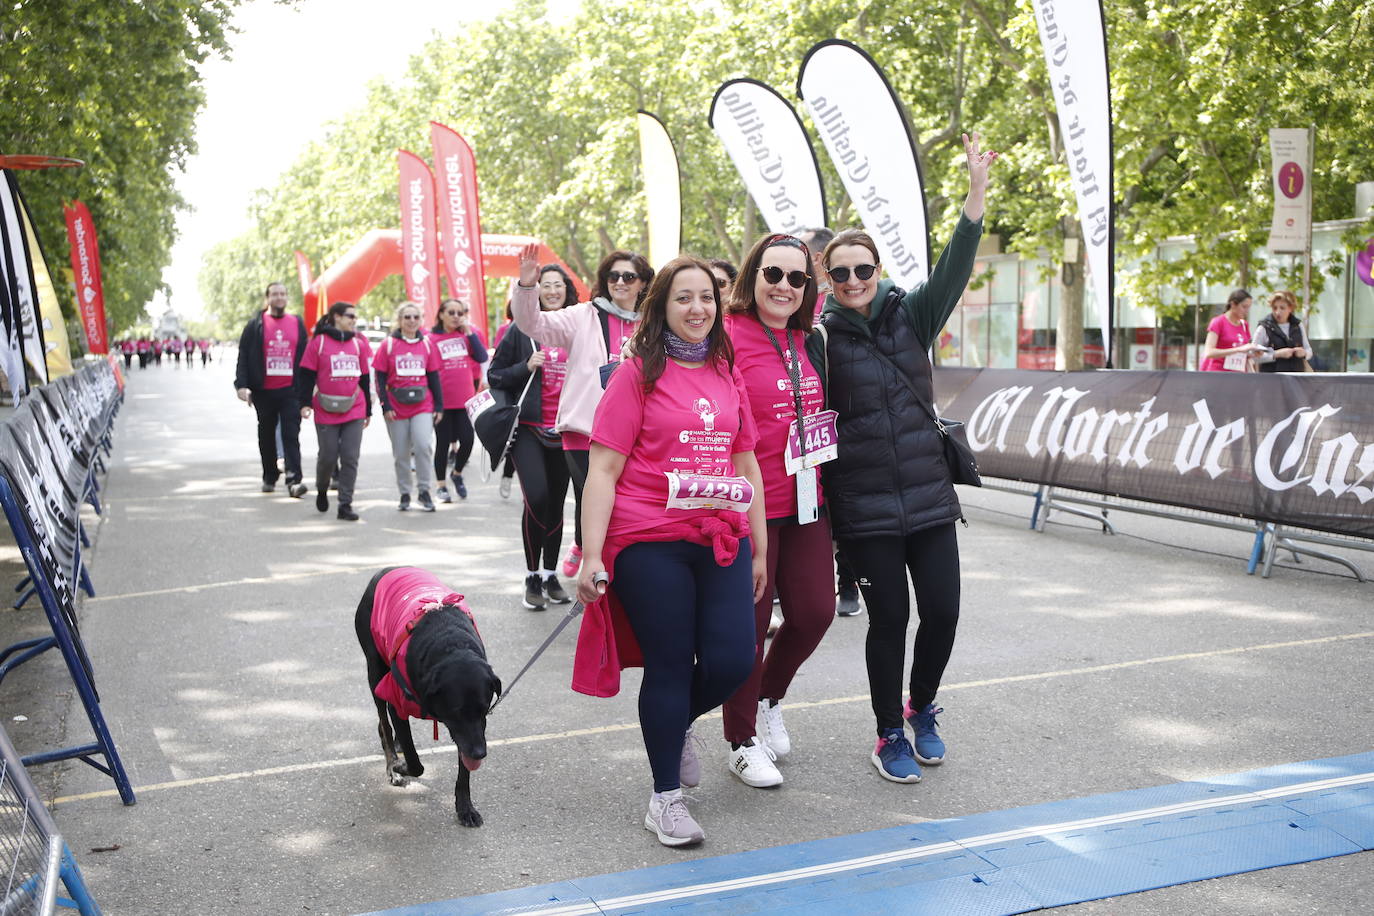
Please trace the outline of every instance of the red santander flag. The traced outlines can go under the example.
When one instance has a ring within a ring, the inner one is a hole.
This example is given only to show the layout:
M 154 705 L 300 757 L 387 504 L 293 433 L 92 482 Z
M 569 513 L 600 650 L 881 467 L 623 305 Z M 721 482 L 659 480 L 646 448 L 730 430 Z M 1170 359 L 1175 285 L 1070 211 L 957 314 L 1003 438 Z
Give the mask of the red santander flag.
M 93 220 L 86 205 L 80 201 L 74 201 L 71 207 L 63 207 L 71 250 L 71 263 L 74 275 L 78 305 L 90 352 L 94 354 L 108 354 L 108 344 L 97 238 Z
M 472 149 L 463 137 L 445 125 L 431 121 L 431 137 L 439 195 L 439 215 L 442 232 L 442 255 L 451 295 L 468 303 L 473 324 L 484 336 L 487 332 L 487 306 L 482 252 L 478 189 L 475 159 Z
M 420 306 L 427 326 L 436 320 L 439 302 L 439 264 L 435 211 L 436 202 L 434 177 L 426 162 L 407 150 L 398 150 L 403 275 L 407 298 Z

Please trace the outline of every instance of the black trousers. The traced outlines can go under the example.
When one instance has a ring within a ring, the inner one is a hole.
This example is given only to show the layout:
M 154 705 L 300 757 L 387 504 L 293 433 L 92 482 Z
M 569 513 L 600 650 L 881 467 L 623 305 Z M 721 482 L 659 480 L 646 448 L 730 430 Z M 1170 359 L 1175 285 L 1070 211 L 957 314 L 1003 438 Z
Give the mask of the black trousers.
M 866 642 L 866 657 L 872 706 L 879 732 L 903 726 L 902 685 L 909 614 L 908 573 L 916 596 L 918 620 L 908 685 L 911 704 L 916 710 L 933 701 L 952 650 L 959 616 L 960 594 L 960 563 L 954 522 L 901 536 L 840 539 L 840 549 L 852 566 L 867 606 L 869 627 Z
M 283 455 L 287 485 L 302 482 L 301 457 L 299 441 L 300 409 L 292 387 L 274 389 L 257 389 L 252 392 L 252 400 L 257 416 L 258 443 L 262 465 L 262 479 L 266 482 L 275 483 L 278 478 L 276 432 L 279 421 L 281 426 Z
M 559 558 L 564 522 L 564 505 L 570 479 L 568 465 L 560 448 L 549 448 L 527 427 L 521 426 L 516 434 L 508 459 L 518 474 L 524 501 L 521 528 L 527 571 L 555 570 Z
M 437 485 L 444 486 L 447 478 L 447 463 L 450 448 L 455 441 L 459 444 L 454 468 L 456 473 L 461 474 L 472 452 L 474 445 L 474 432 L 466 410 L 461 407 L 456 409 L 445 409 L 440 420 L 434 427 L 435 442 L 434 453 L 435 480 Z
M 582 543 L 581 512 L 583 491 L 589 470 L 589 450 L 564 450 L 564 455 L 570 472 L 572 485 L 574 490 L 576 514 L 575 525 L 575 543 L 580 547 Z

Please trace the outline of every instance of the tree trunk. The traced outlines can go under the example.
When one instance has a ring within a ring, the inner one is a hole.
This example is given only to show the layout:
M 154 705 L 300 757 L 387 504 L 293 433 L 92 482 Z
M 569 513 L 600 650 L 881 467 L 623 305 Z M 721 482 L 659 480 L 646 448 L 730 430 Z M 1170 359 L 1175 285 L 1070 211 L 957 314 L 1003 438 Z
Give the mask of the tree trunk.
M 756 226 L 756 206 L 752 195 L 746 194 L 745 206 L 743 217 L 743 226 L 740 250 L 747 253 L 753 246 Z
M 1078 370 L 1084 368 L 1083 353 L 1084 302 L 1085 278 L 1084 272 L 1086 251 L 1080 236 L 1080 227 L 1076 219 L 1066 219 L 1064 236 L 1078 241 L 1078 255 L 1074 262 L 1068 263 L 1069 271 L 1061 271 L 1061 280 L 1069 279 L 1073 282 L 1061 284 L 1062 295 L 1057 318 L 1055 369 L 1062 371 Z

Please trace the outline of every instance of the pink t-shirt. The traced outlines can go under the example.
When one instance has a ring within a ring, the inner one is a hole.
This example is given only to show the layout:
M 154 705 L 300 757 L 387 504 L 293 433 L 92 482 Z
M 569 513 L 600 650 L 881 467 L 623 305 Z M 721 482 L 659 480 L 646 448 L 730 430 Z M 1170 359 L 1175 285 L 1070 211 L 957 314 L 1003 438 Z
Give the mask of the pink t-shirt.
M 427 372 L 440 370 L 441 362 L 437 349 L 431 341 L 423 336 L 410 343 L 393 335 L 386 338 L 379 348 L 373 363 L 374 369 L 386 373 L 390 408 L 398 419 L 407 419 L 421 413 L 432 413 L 434 408 L 432 395 L 428 389 Z M 391 392 L 399 387 L 423 387 L 425 391 L 423 400 L 415 404 L 401 404 Z
M 678 520 L 719 514 L 713 509 L 667 509 L 668 483 L 665 471 L 715 476 L 736 476 L 731 456 L 755 449 L 757 435 L 739 370 L 727 371 L 725 366 L 688 369 L 669 359 L 651 394 L 644 394 L 640 359 L 628 360 L 614 373 L 597 409 L 591 439 L 628 457 L 616 486 L 615 500 L 607 535 L 629 535 L 658 527 L 667 519 Z
M 507 318 L 498 328 L 495 333 L 494 338 L 493 348 L 499 347 L 506 333 L 513 322 Z
M 280 318 L 275 318 L 265 312 L 263 316 L 265 375 L 264 388 L 269 390 L 290 387 L 293 383 L 296 353 L 299 331 L 298 318 L 286 312 Z
M 748 315 L 733 315 L 726 318 L 726 327 L 735 349 L 736 369 L 745 381 L 752 415 L 757 428 L 758 442 L 755 450 L 765 488 L 765 504 L 769 519 L 796 517 L 796 480 L 786 473 L 784 455 L 788 433 L 796 414 L 795 399 L 787 366 L 770 341 L 760 320 Z M 805 353 L 805 335 L 795 328 L 784 332 L 791 337 L 792 348 L 800 358 L 801 384 L 804 411 L 809 416 L 824 409 L 824 396 L 819 378 Z M 791 354 L 783 331 L 774 331 L 779 346 L 790 360 Z
M 347 413 L 332 413 L 321 408 L 319 396 L 315 396 L 312 401 L 315 422 L 324 425 L 341 424 L 364 418 L 366 414 L 366 402 L 358 382 L 370 369 L 371 354 L 369 342 L 360 334 L 355 334 L 350 341 L 339 341 L 327 334 L 319 333 L 307 344 L 300 367 L 317 372 L 316 385 L 319 393 L 334 396 L 354 395 L 354 404 Z
M 1233 324 L 1222 314 L 1212 319 L 1207 328 L 1208 333 L 1217 333 L 1217 349 L 1229 349 L 1249 343 L 1251 339 L 1250 327 L 1243 321 L 1238 325 Z M 1244 372 L 1245 354 L 1237 354 L 1230 358 L 1232 365 L 1226 366 L 1226 358 L 1209 358 L 1203 360 L 1200 369 L 1204 371 L 1227 371 Z
M 463 410 L 465 403 L 476 393 L 476 383 L 481 379 L 481 364 L 470 356 L 470 343 L 466 334 L 455 333 L 430 333 L 429 339 L 437 349 L 441 360 L 440 377 L 446 410 Z
M 551 429 L 555 426 L 560 397 L 567 373 L 567 358 L 568 352 L 565 348 L 553 347 L 546 347 L 542 349 L 547 357 L 542 367 L 541 388 L 541 419 L 539 425 L 544 428 Z

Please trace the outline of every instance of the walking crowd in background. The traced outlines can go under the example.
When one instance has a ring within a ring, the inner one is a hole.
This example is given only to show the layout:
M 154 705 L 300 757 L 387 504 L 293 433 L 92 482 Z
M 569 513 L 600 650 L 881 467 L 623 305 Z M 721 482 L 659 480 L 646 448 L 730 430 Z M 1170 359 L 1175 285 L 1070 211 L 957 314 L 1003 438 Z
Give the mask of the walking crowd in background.
M 723 707 L 723 767 L 748 787 L 780 786 L 794 742 L 782 706 L 795 676 L 819 645 L 835 617 L 870 612 L 865 655 L 876 732 L 871 762 L 883 779 L 912 784 L 946 756 L 934 699 L 953 647 L 959 613 L 960 577 L 956 524 L 963 518 L 934 413 L 929 348 L 968 284 L 981 232 L 988 171 L 997 153 L 980 151 L 978 134 L 964 138 L 970 185 L 959 224 L 926 283 L 908 291 L 883 278 L 878 245 L 864 231 L 817 228 L 758 239 L 739 265 L 683 255 L 654 270 L 639 252 L 614 250 L 599 263 L 589 299 L 579 303 L 574 279 L 558 264 L 538 264 L 535 244 L 523 249 L 504 325 L 490 353 L 461 299 L 445 300 L 427 331 L 421 307 L 408 301 L 397 307 L 390 333 L 374 347 L 359 331 L 355 304 L 333 302 L 312 330 L 288 310 L 285 285 L 273 282 L 239 340 L 235 390 L 257 413 L 263 492 L 273 492 L 282 473 L 291 498 L 306 495 L 298 425 L 313 417 L 317 437 L 316 508 L 325 513 L 334 487 L 339 520 L 354 521 L 359 447 L 377 402 L 390 439 L 401 511 L 426 511 L 469 494 L 462 474 L 474 450 L 474 417 L 499 398 L 514 416 L 503 445 L 486 449 L 518 479 L 524 505 L 519 524 L 526 566 L 523 605 L 533 611 L 574 600 L 560 574 L 586 607 L 574 660 L 573 689 L 598 697 L 617 694 L 623 667 L 644 668 L 637 708 L 653 786 L 643 824 L 666 846 L 691 845 L 705 838 L 681 791 L 701 783 L 706 742 L 694 725 L 703 714 Z M 918 621 L 908 668 L 909 589 L 914 586 Z M 565 539 L 565 501 L 571 487 L 575 505 L 571 539 Z

